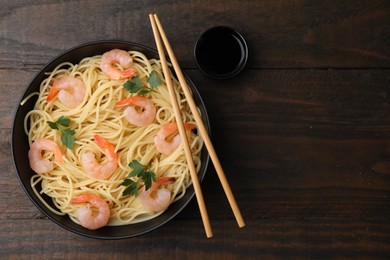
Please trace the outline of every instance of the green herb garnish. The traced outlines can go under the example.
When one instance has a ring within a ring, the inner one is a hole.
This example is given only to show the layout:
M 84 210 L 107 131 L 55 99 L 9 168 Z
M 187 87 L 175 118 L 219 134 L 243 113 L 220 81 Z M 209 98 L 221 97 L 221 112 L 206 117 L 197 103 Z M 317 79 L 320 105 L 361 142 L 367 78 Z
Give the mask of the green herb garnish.
M 136 76 L 131 79 L 133 80 L 129 80 L 124 83 L 123 87 L 128 91 L 131 93 L 136 93 L 140 91 L 141 89 L 146 87 L 139 78 L 140 77 Z
M 161 85 L 161 81 L 159 77 L 155 71 L 152 71 L 147 78 L 146 76 L 148 85 L 146 85 L 142 82 L 138 76 L 133 77 L 132 79 L 125 82 L 123 86 L 125 89 L 131 93 L 139 95 L 144 95 L 154 90 L 154 88 L 160 85 Z
M 47 122 L 50 128 L 61 131 L 61 140 L 64 145 L 70 149 L 73 149 L 75 141 L 76 141 L 75 136 L 74 138 L 75 131 L 69 128 L 70 123 L 70 119 L 67 118 L 63 116 L 62 116 L 55 122 L 49 121 Z
M 161 81 L 158 75 L 155 71 L 152 71 L 147 78 L 147 82 L 153 87 L 159 87 L 157 86 L 161 85 Z
M 145 166 L 136 160 L 133 160 L 127 165 L 133 169 L 129 174 L 127 179 L 124 180 L 121 185 L 126 186 L 128 187 L 123 191 L 123 195 L 128 195 L 130 194 L 134 196 L 138 196 L 138 189 L 142 183 L 140 182 L 143 182 L 145 186 L 145 190 L 147 190 L 151 187 L 152 183 L 152 181 L 156 182 L 156 175 L 155 173 L 151 171 L 149 166 Z M 129 178 L 134 178 L 137 177 L 139 178 L 136 181 Z

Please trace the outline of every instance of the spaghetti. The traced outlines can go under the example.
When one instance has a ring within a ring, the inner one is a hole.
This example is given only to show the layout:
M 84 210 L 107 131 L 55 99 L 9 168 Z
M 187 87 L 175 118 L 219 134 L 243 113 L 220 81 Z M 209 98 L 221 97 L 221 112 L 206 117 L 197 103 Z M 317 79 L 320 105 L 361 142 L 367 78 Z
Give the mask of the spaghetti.
M 55 142 L 61 147 L 64 163 L 60 164 L 56 163 L 52 152 L 46 151 L 42 154 L 43 158 L 48 159 L 54 164 L 54 169 L 46 173 L 32 175 L 31 180 L 31 186 L 38 197 L 53 213 L 60 215 L 68 215 L 76 223 L 80 224 L 76 211 L 81 206 L 70 202 L 73 198 L 85 193 L 90 193 L 98 195 L 106 201 L 110 209 L 110 218 L 107 225 L 123 225 L 141 222 L 154 218 L 164 211 L 154 212 L 144 208 L 138 196 L 122 195 L 125 188 L 121 184 L 131 171 L 128 165 L 134 159 L 147 166 L 159 177 L 174 177 L 175 181 L 165 186 L 171 193 L 170 203 L 178 200 L 183 197 L 191 181 L 186 159 L 181 145 L 171 155 L 164 155 L 157 151 L 154 142 L 154 138 L 162 126 L 175 121 L 175 118 L 168 91 L 163 78 L 161 65 L 159 60 L 147 58 L 143 53 L 136 51 L 128 51 L 134 62 L 132 67 L 140 80 L 145 83 L 152 70 L 159 76 L 162 84 L 144 96 L 154 103 L 156 110 L 156 116 L 152 123 L 144 126 L 135 126 L 126 120 L 123 109 L 114 106 L 118 102 L 133 95 L 123 88 L 126 79 L 112 80 L 100 70 L 102 55 L 85 58 L 78 64 L 66 62 L 58 65 L 41 84 L 35 107 L 26 115 L 24 123 L 25 131 L 28 136 L 30 147 L 34 141 L 41 139 L 49 139 Z M 118 167 L 108 179 L 104 180 L 93 178 L 87 174 L 81 163 L 83 154 L 91 152 L 96 155 L 97 160 L 103 164 L 107 162 L 103 149 L 93 141 L 94 135 L 102 136 L 113 145 L 118 156 Z M 70 76 L 81 80 L 86 88 L 84 98 L 78 106 L 71 108 L 63 104 L 57 99 L 46 102 L 49 90 L 53 82 L 65 76 Z M 70 119 L 69 127 L 75 131 L 74 137 L 76 138 L 73 149 L 69 149 L 62 145 L 60 132 L 49 127 L 48 122 L 53 122 L 62 116 Z M 184 122 L 194 124 L 194 120 L 187 102 L 176 78 L 171 74 L 182 116 Z M 192 130 L 188 137 L 197 171 L 201 167 L 200 153 L 203 146 L 203 140 Z M 55 207 L 50 206 L 43 198 L 43 193 L 51 197 Z M 119 71 L 124 70 L 119 64 L 114 64 Z

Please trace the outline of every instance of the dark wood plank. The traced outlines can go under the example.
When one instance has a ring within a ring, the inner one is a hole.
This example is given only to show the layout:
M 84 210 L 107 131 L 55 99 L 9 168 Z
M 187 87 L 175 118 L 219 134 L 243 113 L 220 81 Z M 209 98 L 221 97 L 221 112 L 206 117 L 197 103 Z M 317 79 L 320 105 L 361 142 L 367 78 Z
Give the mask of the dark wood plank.
M 211 259 L 236 259 L 240 256 L 244 256 L 250 259 L 256 259 L 260 252 L 260 241 L 258 240 L 260 229 L 254 222 L 248 224 L 248 229 L 242 229 L 236 232 L 237 227 L 230 225 L 222 220 L 213 224 L 224 233 L 216 233 L 218 237 L 205 241 L 204 233 L 199 222 L 183 220 L 171 223 L 143 236 L 119 241 L 105 241 L 85 238 L 66 231 L 45 220 L 6 220 L 0 228 L 3 235 L 0 239 L 4 242 L 3 247 L 8 250 L 4 252 L 0 251 L 0 257 L 4 258 L 8 257 L 16 259 L 51 259 L 55 257 L 66 259 L 92 258 L 97 255 L 99 259 L 119 259 L 123 258 L 142 259 L 152 259 L 147 256 L 160 255 L 167 259 L 197 259 L 204 257 Z
M 193 49 L 197 38 L 207 28 L 217 25 L 227 25 L 238 29 L 246 37 L 250 50 L 249 68 L 298 68 L 383 67 L 390 68 L 390 52 L 388 47 L 390 42 L 390 6 L 386 0 L 372 2 L 360 1 L 316 1 L 300 0 L 284 2 L 274 1 L 238 1 L 232 0 L 224 1 L 212 0 L 207 2 L 190 0 L 169 2 L 150 1 L 94 1 L 92 7 L 89 1 L 20 1 L 3 1 L 0 13 L 0 28 L 8 28 L 0 33 L 0 68 L 27 68 L 31 66 L 40 66 L 63 51 L 84 42 L 103 39 L 122 39 L 141 43 L 150 46 L 155 46 L 147 13 L 154 12 L 159 14 L 165 28 L 179 59 L 185 68 L 195 68 Z M 92 14 L 85 13 L 92 8 Z
M 0 101 L 0 129 L 8 129 L 12 128 L 13 121 L 13 117 L 24 92 L 26 89 L 28 84 L 33 78 L 38 71 L 36 70 L 26 70 L 0 69 L 1 95 L 3 97 Z
M 248 71 L 228 84 L 199 78 L 199 85 L 208 87 L 202 89 L 213 127 L 213 139 L 218 146 L 222 162 L 226 167 L 239 201 L 243 203 L 244 210 L 249 209 L 257 196 L 261 201 L 256 213 L 268 217 L 351 218 L 388 218 L 390 213 L 387 208 L 389 187 L 390 159 L 388 141 L 389 137 L 388 86 L 390 79 L 388 72 L 384 71 L 290 71 Z M 234 87 L 240 83 L 240 87 Z
M 255 223 L 249 222 L 246 228 L 236 231 L 236 227 L 232 227 L 227 221 L 217 221 L 213 223 L 218 230 L 223 230 L 223 234 L 217 233 L 215 237 L 205 241 L 203 232 L 199 228 L 199 224 L 186 220 L 173 221 L 157 230 L 142 236 L 130 239 L 115 241 L 104 241 L 85 238 L 63 230 L 45 220 L 7 220 L 2 222 L 1 231 L 4 251 L 0 250 L 0 257 L 15 259 L 50 259 L 57 258 L 66 259 L 93 258 L 97 256 L 102 259 L 119 259 L 123 258 L 148 259 L 152 255 L 160 255 L 168 259 L 197 259 L 201 258 L 214 259 L 256 259 L 270 257 L 276 258 L 326 258 L 330 257 L 355 258 L 378 258 L 385 259 L 390 256 L 388 244 L 390 240 L 390 230 L 387 222 L 376 222 L 368 220 L 327 220 L 295 219 L 281 221 L 277 219 L 262 219 Z

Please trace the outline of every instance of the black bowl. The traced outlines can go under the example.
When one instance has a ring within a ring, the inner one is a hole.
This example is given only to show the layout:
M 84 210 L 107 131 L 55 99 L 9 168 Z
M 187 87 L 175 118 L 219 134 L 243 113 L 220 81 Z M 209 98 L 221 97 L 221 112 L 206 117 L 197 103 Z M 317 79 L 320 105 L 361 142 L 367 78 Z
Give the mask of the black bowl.
M 12 133 L 12 155 L 19 179 L 23 188 L 31 200 L 44 215 L 60 226 L 74 233 L 88 237 L 102 239 L 119 239 L 128 238 L 144 234 L 161 226 L 176 216 L 188 204 L 195 194 L 192 186 L 189 187 L 184 197 L 169 206 L 169 208 L 161 215 L 151 220 L 140 223 L 121 226 L 106 226 L 96 230 L 89 230 L 75 223 L 67 216 L 59 216 L 50 211 L 38 198 L 31 188 L 30 181 L 31 177 L 34 173 L 29 165 L 28 154 L 29 146 L 27 137 L 24 131 L 24 120 L 25 116 L 34 106 L 37 98 L 31 98 L 22 106 L 18 104 L 14 119 Z M 98 55 L 115 48 L 127 50 L 134 50 L 143 52 L 149 58 L 159 58 L 157 50 L 136 43 L 116 40 L 106 40 L 86 43 L 75 47 L 62 53 L 47 64 L 33 79 L 28 85 L 26 90 L 20 100 L 24 100 L 30 93 L 39 91 L 40 83 L 48 76 L 44 74 L 51 71 L 58 65 L 63 62 L 79 63 L 83 58 L 91 56 Z M 202 119 L 206 127 L 210 129 L 209 122 L 206 109 L 200 95 L 192 81 L 186 75 L 186 78 L 193 93 L 194 99 L 201 112 Z M 199 179 L 202 180 L 206 172 L 209 161 L 209 156 L 205 148 L 201 154 L 202 166 L 198 175 Z M 55 207 L 50 198 L 48 196 L 44 197 L 46 202 Z

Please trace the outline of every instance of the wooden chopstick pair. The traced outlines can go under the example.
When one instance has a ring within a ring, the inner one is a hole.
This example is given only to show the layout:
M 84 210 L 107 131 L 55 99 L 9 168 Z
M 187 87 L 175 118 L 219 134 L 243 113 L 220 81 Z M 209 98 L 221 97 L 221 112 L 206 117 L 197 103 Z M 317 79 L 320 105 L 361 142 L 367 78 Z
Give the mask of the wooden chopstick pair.
M 190 169 L 190 173 L 202 219 L 206 234 L 208 238 L 213 236 L 211 227 L 203 197 L 189 144 L 185 131 L 179 107 L 176 98 L 165 54 L 161 40 L 162 39 L 171 61 L 192 113 L 193 113 L 198 129 L 208 151 L 228 200 L 233 212 L 239 227 L 244 227 L 245 224 L 228 182 L 208 134 L 196 106 L 186 81 L 175 56 L 161 24 L 158 18 L 157 14 L 149 14 L 154 36 L 156 43 L 169 93 L 174 110 L 176 120 L 181 138 L 183 142 L 186 159 Z

